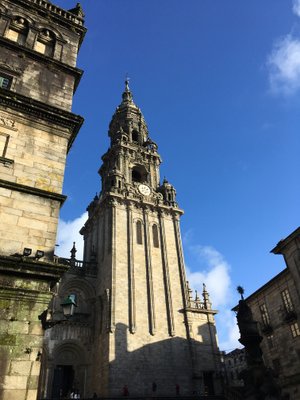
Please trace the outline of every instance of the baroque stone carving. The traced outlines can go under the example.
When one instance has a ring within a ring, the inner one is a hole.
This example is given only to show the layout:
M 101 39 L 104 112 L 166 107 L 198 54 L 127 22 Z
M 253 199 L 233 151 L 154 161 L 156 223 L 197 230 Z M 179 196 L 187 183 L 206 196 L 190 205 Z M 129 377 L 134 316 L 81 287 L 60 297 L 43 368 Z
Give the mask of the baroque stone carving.
M 13 128 L 14 130 L 15 126 L 16 121 L 5 117 L 0 115 L 0 124 L 4 126 L 9 128 Z

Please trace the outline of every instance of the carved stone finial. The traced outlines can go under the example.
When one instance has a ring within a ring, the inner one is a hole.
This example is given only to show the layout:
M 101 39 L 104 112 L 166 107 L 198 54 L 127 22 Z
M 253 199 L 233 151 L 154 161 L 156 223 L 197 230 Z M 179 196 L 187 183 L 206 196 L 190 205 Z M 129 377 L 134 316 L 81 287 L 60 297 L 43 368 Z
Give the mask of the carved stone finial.
M 237 290 L 240 295 L 241 295 L 241 299 L 244 300 L 243 293 L 244 295 L 244 288 L 241 286 L 237 286 Z
M 73 242 L 73 246 L 71 250 L 70 249 L 71 256 L 71 260 L 75 260 L 76 258 L 76 254 L 77 250 L 75 246 L 75 242 Z
M 192 301 L 192 295 L 193 291 L 190 287 L 189 285 L 189 281 L 185 282 L 187 283 L 187 288 L 189 301 Z
M 125 89 L 122 95 L 122 100 L 123 98 L 122 104 L 124 104 L 133 103 L 132 98 L 133 100 L 133 97 L 129 87 L 129 79 L 130 78 L 126 77 L 125 84 Z
M 83 9 L 80 3 L 78 2 L 76 5 L 76 7 L 72 9 L 68 10 L 69 12 L 82 18 L 85 16 L 84 11 L 83 13 Z
M 204 304 L 205 309 L 211 309 L 212 305 L 212 303 L 211 303 L 208 291 L 206 290 L 206 286 L 203 282 L 203 291 L 202 293 Z
M 126 92 L 130 92 L 129 83 L 130 78 L 128 77 L 128 73 L 126 76 L 125 85 L 125 90 Z

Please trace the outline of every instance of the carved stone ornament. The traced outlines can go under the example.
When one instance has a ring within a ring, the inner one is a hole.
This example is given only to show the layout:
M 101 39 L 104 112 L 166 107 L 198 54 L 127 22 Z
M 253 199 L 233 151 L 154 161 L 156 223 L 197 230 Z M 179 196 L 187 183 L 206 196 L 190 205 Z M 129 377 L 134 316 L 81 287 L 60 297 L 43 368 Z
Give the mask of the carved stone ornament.
M 0 62 L 0 70 L 8 72 L 11 74 L 16 75 L 21 75 L 23 71 L 21 68 L 17 67 L 11 65 L 11 60 L 7 59 Z
M 2 116 L 0 114 L 0 124 L 6 127 L 10 128 L 15 129 L 15 125 L 16 121 Z

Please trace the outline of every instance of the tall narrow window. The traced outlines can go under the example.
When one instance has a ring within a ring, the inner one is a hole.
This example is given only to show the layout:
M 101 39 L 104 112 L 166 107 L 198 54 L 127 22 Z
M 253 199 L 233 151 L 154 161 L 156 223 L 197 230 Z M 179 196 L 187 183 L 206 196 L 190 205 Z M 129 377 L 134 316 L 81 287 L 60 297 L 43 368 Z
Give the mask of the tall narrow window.
M 267 335 L 267 340 L 268 348 L 271 349 L 274 347 L 273 336 L 274 335 L 269 335 L 268 337 Z
M 154 247 L 159 248 L 159 243 L 158 232 L 158 228 L 156 224 L 155 223 L 152 227 L 153 244 Z
M 137 244 L 141 244 L 143 243 L 142 234 L 142 225 L 141 221 L 137 221 L 136 224 L 136 238 Z
M 133 130 L 132 133 L 132 141 L 135 142 L 139 142 L 139 133 L 135 130 Z
M 300 336 L 300 331 L 298 323 L 297 322 L 290 325 L 291 331 L 293 338 L 298 337 L 296 336 Z
M 270 323 L 269 315 L 265 304 L 263 304 L 259 306 L 261 314 L 263 324 L 266 326 L 268 326 Z
M 287 311 L 285 312 L 289 312 L 293 311 L 294 308 L 290 297 L 289 291 L 286 289 L 285 290 L 281 292 L 281 294 L 285 310 Z

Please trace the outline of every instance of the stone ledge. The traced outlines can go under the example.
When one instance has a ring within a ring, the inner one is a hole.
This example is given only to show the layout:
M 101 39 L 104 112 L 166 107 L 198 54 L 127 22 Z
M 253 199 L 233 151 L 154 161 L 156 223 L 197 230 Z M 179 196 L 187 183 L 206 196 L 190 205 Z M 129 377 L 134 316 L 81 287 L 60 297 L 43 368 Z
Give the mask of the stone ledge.
M 68 151 L 69 151 L 76 136 L 84 121 L 83 117 L 46 104 L 11 91 L 7 89 L 0 88 L 0 105 L 11 108 L 25 113 L 36 118 L 51 122 L 69 128 L 71 131 L 70 137 L 68 139 Z
M 18 256 L 10 256 L 0 255 L 0 271 L 7 275 L 21 276 L 26 277 L 31 279 L 33 278 L 46 281 L 58 281 L 61 277 L 68 269 L 68 267 L 64 265 L 51 262 L 36 260 L 28 258 L 30 257 Z
M 0 163 L 4 164 L 4 166 L 8 167 L 12 165 L 14 162 L 14 160 L 3 157 L 0 157 Z
M 66 201 L 67 196 L 55 193 L 40 189 L 28 186 L 13 182 L 7 181 L 0 179 L 0 187 L 3 188 L 16 191 L 21 192 L 35 196 L 43 197 L 48 199 L 57 201 L 62 204 Z

